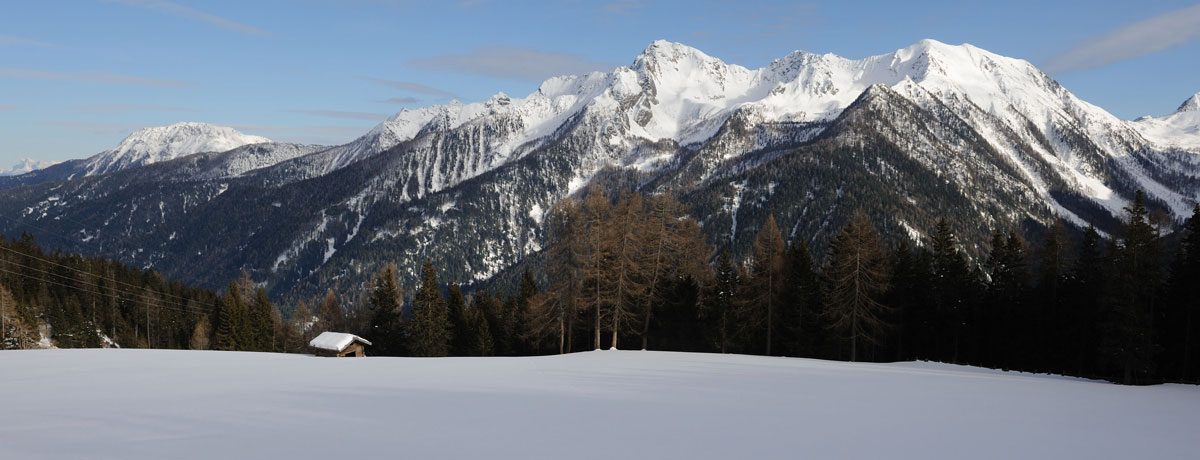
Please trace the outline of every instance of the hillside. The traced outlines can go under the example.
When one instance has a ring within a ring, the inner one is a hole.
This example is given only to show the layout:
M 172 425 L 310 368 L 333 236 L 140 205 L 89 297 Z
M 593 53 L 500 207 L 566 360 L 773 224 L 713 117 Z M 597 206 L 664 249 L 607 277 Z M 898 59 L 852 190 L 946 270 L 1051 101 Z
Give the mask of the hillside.
M 254 353 L 119 350 L 0 351 L 0 457 L 49 459 L 270 458 L 307 459 L 391 457 L 434 458 L 656 458 L 663 459 L 798 458 L 1188 458 L 1200 447 L 1194 431 L 1200 424 L 1200 387 L 1180 385 L 1128 387 L 1068 378 L 1010 373 L 928 363 L 854 364 L 802 359 L 654 352 L 593 352 L 554 357 L 410 359 L 400 358 L 333 359 Z

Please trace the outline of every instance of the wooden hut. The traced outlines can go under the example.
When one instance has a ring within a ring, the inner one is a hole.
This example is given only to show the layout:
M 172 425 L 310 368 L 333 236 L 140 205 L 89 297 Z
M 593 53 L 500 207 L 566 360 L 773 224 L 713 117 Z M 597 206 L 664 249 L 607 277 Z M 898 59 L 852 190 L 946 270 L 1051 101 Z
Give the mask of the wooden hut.
M 309 348 L 313 355 L 331 357 L 365 357 L 365 347 L 371 345 L 371 342 L 352 334 L 326 331 L 320 334 L 309 343 Z

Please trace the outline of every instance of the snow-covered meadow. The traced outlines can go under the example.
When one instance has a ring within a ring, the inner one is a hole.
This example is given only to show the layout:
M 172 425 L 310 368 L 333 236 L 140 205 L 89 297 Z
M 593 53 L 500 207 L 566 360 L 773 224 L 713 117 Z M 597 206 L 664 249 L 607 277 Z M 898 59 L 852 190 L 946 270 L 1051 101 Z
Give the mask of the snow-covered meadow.
M 939 458 L 1194 458 L 1200 450 L 1200 387 L 1183 385 L 1129 387 L 1077 379 L 1009 373 L 933 363 L 855 364 L 801 359 L 678 353 L 607 351 L 532 358 L 389 358 L 337 359 L 254 353 L 123 350 L 0 351 L 0 459 L 322 458 L 662 459 Z

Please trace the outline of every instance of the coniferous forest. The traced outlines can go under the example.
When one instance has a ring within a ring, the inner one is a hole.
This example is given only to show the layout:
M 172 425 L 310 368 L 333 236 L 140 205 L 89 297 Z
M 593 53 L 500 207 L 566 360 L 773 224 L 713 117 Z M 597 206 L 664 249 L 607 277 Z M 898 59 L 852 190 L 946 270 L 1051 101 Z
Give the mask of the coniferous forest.
M 1179 230 L 1165 235 L 1151 223 L 1141 193 L 1126 211 L 1122 232 L 1107 236 L 1091 228 L 1079 232 L 1057 223 L 1031 242 L 1020 229 L 994 229 L 989 254 L 982 260 L 969 259 L 946 221 L 924 241 L 887 244 L 866 214 L 857 213 L 832 241 L 823 257 L 814 257 L 801 235 L 785 236 L 771 217 L 759 230 L 750 254 L 731 254 L 705 238 L 699 223 L 671 196 L 589 189 L 578 198 L 563 199 L 546 217 L 548 240 L 542 252 L 528 263 L 512 289 L 466 289 L 438 282 L 440 267 L 429 261 L 415 268 L 420 283 L 406 290 L 396 264 L 384 264 L 364 292 L 327 292 L 319 298 L 294 302 L 288 319 L 245 274 L 219 294 L 163 279 L 160 275 L 100 259 L 44 252 L 28 236 L 0 241 L 0 325 L 4 348 L 29 348 L 48 338 L 61 348 L 109 346 L 302 352 L 308 340 L 323 330 L 352 331 L 374 342 L 367 354 L 389 356 L 509 356 L 565 353 L 609 348 L 757 354 L 857 361 L 926 360 L 1022 371 L 1074 375 L 1131 384 L 1200 380 L 1200 206 Z

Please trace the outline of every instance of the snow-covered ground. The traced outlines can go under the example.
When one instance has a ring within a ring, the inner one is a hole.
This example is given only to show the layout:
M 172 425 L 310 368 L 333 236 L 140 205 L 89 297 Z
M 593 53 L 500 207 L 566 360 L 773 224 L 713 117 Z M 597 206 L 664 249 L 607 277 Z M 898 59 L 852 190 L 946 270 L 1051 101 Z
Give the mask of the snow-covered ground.
M 1065 378 L 1025 375 L 930 363 L 854 364 L 799 359 L 677 353 L 605 351 L 553 357 L 416 359 L 390 358 L 342 359 L 250 353 L 123 350 L 0 351 L 0 459 L 321 458 L 666 459 L 935 458 L 1195 458 L 1200 449 L 1200 387 L 1181 385 L 1131 387 Z

